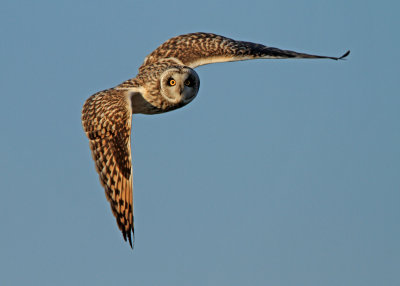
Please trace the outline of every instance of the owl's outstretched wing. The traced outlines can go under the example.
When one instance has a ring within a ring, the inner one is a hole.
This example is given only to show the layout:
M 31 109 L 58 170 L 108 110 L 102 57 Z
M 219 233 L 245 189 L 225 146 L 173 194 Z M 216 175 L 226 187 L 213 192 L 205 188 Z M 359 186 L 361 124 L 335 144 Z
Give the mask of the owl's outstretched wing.
M 270 47 L 255 43 L 235 40 L 221 36 L 209 33 L 192 33 L 175 37 L 168 40 L 146 57 L 142 67 L 167 58 L 175 58 L 183 64 L 192 68 L 202 65 L 219 62 L 237 61 L 255 59 L 274 59 L 297 58 L 321 58 L 337 60 L 345 58 L 351 51 L 348 51 L 340 57 L 334 57 L 314 55 L 302 53 Z
M 84 130 L 88 138 L 97 172 L 99 173 L 100 181 L 104 188 L 107 200 L 110 202 L 112 212 L 116 219 L 118 226 L 122 233 L 125 241 L 128 239 L 132 248 L 133 246 L 133 240 L 131 234 L 134 234 L 133 204 L 131 154 L 130 141 L 132 111 L 128 99 L 123 90 L 110 89 L 95 94 L 88 98 L 83 107 L 82 114 L 82 122 Z

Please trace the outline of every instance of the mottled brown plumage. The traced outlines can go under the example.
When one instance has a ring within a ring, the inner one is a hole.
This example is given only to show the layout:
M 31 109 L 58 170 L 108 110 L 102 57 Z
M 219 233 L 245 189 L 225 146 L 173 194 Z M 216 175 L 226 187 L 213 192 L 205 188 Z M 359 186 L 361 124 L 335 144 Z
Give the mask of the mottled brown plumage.
M 198 75 L 193 69 L 198 66 L 212 63 L 255 59 L 286 58 L 324 58 L 338 60 L 347 56 L 349 52 L 340 57 L 332 57 L 313 55 L 278 49 L 250 42 L 238 41 L 210 33 L 193 33 L 171 38 L 146 57 L 136 77 L 125 81 L 116 87 L 96 93 L 87 99 L 82 109 L 82 122 L 84 130 L 88 138 L 93 159 L 108 201 L 125 240 L 128 240 L 132 248 L 134 231 L 131 150 L 130 145 L 131 119 L 133 113 L 154 114 L 166 112 L 182 107 L 192 101 L 198 93 L 200 82 Z
M 264 45 L 250 42 L 240 41 L 209 33 L 193 33 L 175 37 L 168 40 L 146 57 L 141 68 L 165 58 L 176 58 L 184 65 L 194 68 L 198 66 L 218 62 L 223 62 L 256 59 L 261 59 L 306 58 L 324 58 L 338 60 L 347 56 L 349 51 L 340 57 L 331 57 L 307 54 L 265 46 Z
M 126 103 L 126 98 L 120 91 L 111 89 L 93 95 L 84 103 L 82 114 L 82 124 L 89 140 L 90 147 L 92 151 L 92 156 L 95 163 L 96 169 L 100 176 L 100 180 L 105 190 L 106 198 L 110 203 L 112 211 L 125 240 L 128 238 L 131 245 L 132 245 L 131 231 L 134 232 L 133 211 L 132 172 L 131 163 L 130 138 L 132 113 L 129 107 Z

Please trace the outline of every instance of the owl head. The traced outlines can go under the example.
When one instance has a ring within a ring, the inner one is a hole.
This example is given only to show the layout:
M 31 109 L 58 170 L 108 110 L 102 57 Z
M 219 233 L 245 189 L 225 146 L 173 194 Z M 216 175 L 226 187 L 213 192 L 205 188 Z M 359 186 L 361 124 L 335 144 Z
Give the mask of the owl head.
M 124 82 L 118 87 L 125 87 L 130 90 L 132 110 L 133 113 L 153 114 L 167 112 L 181 107 L 192 101 L 196 96 L 198 92 L 200 84 L 199 76 L 192 68 L 180 65 L 171 65 L 171 61 L 165 60 L 153 64 L 139 69 L 139 74 L 135 79 Z
M 196 96 L 198 92 L 200 84 L 199 78 L 196 72 L 192 69 L 188 67 L 182 66 L 178 66 L 176 67 L 170 67 L 161 73 L 160 80 L 160 92 L 162 97 L 170 104 L 175 106 L 180 107 L 187 104 L 193 100 Z

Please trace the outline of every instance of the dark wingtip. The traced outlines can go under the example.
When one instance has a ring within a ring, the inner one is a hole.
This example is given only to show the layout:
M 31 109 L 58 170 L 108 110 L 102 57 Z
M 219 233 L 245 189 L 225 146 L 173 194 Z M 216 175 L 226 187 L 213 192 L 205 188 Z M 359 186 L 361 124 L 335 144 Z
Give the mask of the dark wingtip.
M 124 240 L 129 242 L 131 248 L 133 249 L 133 242 L 132 237 L 133 229 L 131 234 L 131 230 L 128 231 L 130 232 L 127 232 L 123 230 L 122 232 Z
M 133 249 L 133 245 L 132 241 L 131 232 L 129 232 L 128 237 L 129 243 L 131 247 L 131 249 Z
M 347 51 L 347 52 L 340 57 L 336 59 L 340 60 L 345 58 L 350 54 L 350 50 Z

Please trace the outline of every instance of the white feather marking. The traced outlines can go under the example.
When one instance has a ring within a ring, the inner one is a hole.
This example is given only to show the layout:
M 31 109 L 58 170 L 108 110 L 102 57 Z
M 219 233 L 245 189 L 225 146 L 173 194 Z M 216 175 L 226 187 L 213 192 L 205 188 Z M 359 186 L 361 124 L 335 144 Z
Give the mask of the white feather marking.
M 210 64 L 214 63 L 229 62 L 236 61 L 240 61 L 254 59 L 254 57 L 227 57 L 221 56 L 223 57 L 215 57 L 199 58 L 199 59 L 195 61 L 190 63 L 188 66 L 192 68 L 194 68 L 198 66 Z

